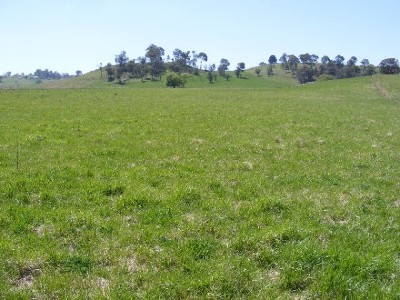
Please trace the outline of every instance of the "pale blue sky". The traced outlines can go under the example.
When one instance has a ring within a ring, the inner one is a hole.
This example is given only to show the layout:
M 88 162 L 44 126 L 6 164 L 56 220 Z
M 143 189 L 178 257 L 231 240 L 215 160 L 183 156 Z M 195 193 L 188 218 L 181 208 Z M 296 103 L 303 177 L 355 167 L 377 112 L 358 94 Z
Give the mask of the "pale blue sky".
M 9 71 L 13 73 L 30 73 L 39 68 L 73 74 L 77 69 L 87 72 L 96 68 L 101 63 L 114 62 L 114 55 L 124 50 L 131 59 L 144 55 L 146 48 L 153 43 L 164 48 L 171 56 L 174 49 L 202 51 L 208 54 L 210 63 L 218 64 L 221 58 L 227 58 L 233 67 L 242 60 L 249 67 L 258 65 L 262 61 L 267 61 L 270 54 L 274 54 L 279 58 L 283 52 L 297 55 L 308 52 L 319 56 L 328 55 L 331 59 L 340 53 L 346 60 L 355 55 L 359 61 L 365 58 L 378 65 L 382 59 L 390 57 L 400 58 L 400 0 L 338 0 L 334 1 L 300 0 L 273 1 L 265 0 L 202 0 L 148 1 L 62 0 L 0 0 L 1 39 L 0 50 L 0 74 Z

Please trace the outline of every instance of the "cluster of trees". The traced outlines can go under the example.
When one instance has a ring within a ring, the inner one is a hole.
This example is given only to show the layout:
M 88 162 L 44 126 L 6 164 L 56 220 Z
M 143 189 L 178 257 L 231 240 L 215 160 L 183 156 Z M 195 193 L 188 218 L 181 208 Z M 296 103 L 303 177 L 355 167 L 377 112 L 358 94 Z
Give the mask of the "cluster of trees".
M 10 72 L 4 73 L 3 76 L 0 76 L 0 83 L 2 79 L 11 77 L 16 78 L 31 80 L 33 79 L 42 80 L 46 79 L 51 80 L 57 80 L 70 77 L 72 76 L 67 73 L 60 73 L 56 71 L 52 71 L 47 69 L 43 70 L 41 69 L 37 69 L 34 73 L 26 74 L 24 73 L 11 75 L 13 74 Z M 76 76 L 80 76 L 83 74 L 82 71 L 78 70 L 76 72 Z
M 307 53 L 299 55 L 298 57 L 292 54 L 288 56 L 285 52 L 279 59 L 282 69 L 291 71 L 300 83 L 305 83 L 315 81 L 318 77 L 323 76 L 326 78 L 337 79 L 371 75 L 375 73 L 375 66 L 369 63 L 369 59 L 363 59 L 360 66 L 356 64 L 358 60 L 354 55 L 346 62 L 344 56 L 338 55 L 332 60 L 326 55 L 322 57 L 320 63 L 318 62 L 319 58 L 317 55 Z
M 60 74 L 59 72 L 55 71 L 54 72 L 50 70 L 46 69 L 44 70 L 38 69 L 34 72 L 33 76 L 34 78 L 43 80 L 44 79 L 58 80 L 61 79 L 65 78 L 69 78 L 71 76 L 67 73 L 64 73 Z M 76 73 L 77 76 L 81 76 L 82 74 L 82 72 L 78 70 Z
M 145 55 L 136 59 L 131 60 L 126 56 L 126 50 L 115 56 L 115 60 L 116 66 L 109 63 L 104 68 L 106 72 L 108 81 L 118 80 L 121 85 L 125 79 L 134 78 L 153 80 L 161 79 L 161 77 L 167 70 L 174 73 L 179 74 L 185 72 L 191 73 L 195 71 L 196 75 L 203 66 L 203 62 L 207 62 L 208 60 L 207 54 L 203 52 L 197 53 L 194 51 L 183 51 L 179 49 L 174 49 L 172 58 L 168 55 L 164 60 L 165 50 L 161 47 L 151 44 L 146 50 Z M 200 66 L 198 69 L 198 63 L 200 60 Z M 204 65 L 205 69 L 207 69 L 208 65 Z
M 393 58 L 388 58 L 383 60 L 382 60 L 380 64 L 379 63 L 380 72 L 384 74 L 400 74 L 400 67 L 399 62 L 397 59 Z
M 5 78 L 10 78 L 10 77 L 22 79 L 31 80 L 35 79 L 38 80 L 49 79 L 56 80 L 65 78 L 69 78 L 71 76 L 67 73 L 64 73 L 60 74 L 60 73 L 56 71 L 54 72 L 47 69 L 44 70 L 38 69 L 32 74 L 32 73 L 27 74 L 23 73 L 19 74 L 13 74 L 13 76 L 11 72 L 4 73 L 3 76 L 0 76 L 0 82 Z M 82 75 L 82 74 L 81 70 L 79 74 L 77 72 L 77 76 Z
M 1 83 L 3 79 L 12 77 L 12 74 L 9 70 L 8 72 L 6 72 L 2 75 L 0 77 L 0 83 Z M 20 74 L 17 74 L 13 75 L 13 77 L 29 78 L 27 77 L 30 75 L 25 75 L 24 73 Z
M 151 44 L 146 50 L 145 55 L 131 61 L 127 56 L 126 51 L 123 51 L 119 54 L 115 55 L 115 65 L 108 63 L 104 68 L 107 76 L 107 80 L 111 82 L 117 80 L 121 85 L 126 80 L 132 78 L 136 78 L 144 80 L 160 80 L 162 75 L 167 71 L 167 86 L 180 87 L 184 86 L 186 82 L 186 76 L 181 74 L 190 73 L 198 75 L 201 69 L 206 72 L 209 83 L 213 83 L 219 75 L 227 80 L 231 77 L 227 72 L 231 62 L 224 58 L 222 58 L 218 67 L 214 64 L 207 65 L 208 57 L 206 53 L 193 51 L 183 51 L 180 49 L 174 49 L 172 57 L 168 55 L 165 59 L 165 50 L 161 47 Z M 239 62 L 235 71 L 235 75 L 240 79 L 245 68 L 245 63 Z M 100 69 L 102 75 L 103 69 L 101 64 Z
M 121 85 L 126 80 L 132 78 L 138 78 L 144 80 L 161 80 L 161 76 L 167 72 L 167 86 L 180 87 L 185 85 L 187 78 L 181 74 L 190 73 L 197 75 L 204 67 L 209 83 L 213 83 L 219 75 L 227 80 L 231 77 L 228 71 L 230 63 L 226 58 L 222 58 L 219 65 L 211 64 L 207 65 L 208 57 L 206 53 L 193 51 L 183 51 L 180 49 L 174 49 L 172 56 L 168 55 L 165 58 L 165 50 L 157 45 L 151 44 L 146 50 L 145 55 L 131 61 L 124 50 L 115 56 L 115 65 L 109 63 L 104 67 L 108 81 L 113 81 L 117 80 Z M 305 83 L 314 81 L 318 78 L 337 79 L 373 75 L 376 71 L 376 67 L 369 63 L 369 59 L 364 59 L 357 65 L 358 59 L 353 55 L 347 62 L 342 55 L 337 55 L 334 59 L 324 56 L 320 59 L 318 55 L 306 53 L 298 56 L 283 54 L 279 59 L 282 69 L 292 73 L 300 83 Z M 381 73 L 394 74 L 399 74 L 399 62 L 395 59 L 386 59 L 379 65 Z M 262 63 L 259 65 L 267 65 L 267 76 L 273 75 L 273 65 L 278 63 L 278 59 L 275 55 L 271 55 L 268 60 L 269 65 Z M 237 78 L 241 78 L 242 74 L 245 69 L 245 62 L 239 62 L 234 71 Z M 261 73 L 261 68 L 256 68 L 255 71 L 259 77 Z M 101 64 L 100 69 L 103 75 L 103 68 Z
M 279 59 L 282 69 L 290 71 L 297 79 L 301 83 L 313 82 L 318 78 L 334 79 L 349 78 L 360 76 L 369 76 L 375 74 L 376 68 L 374 65 L 370 64 L 368 59 L 363 59 L 357 66 L 358 59 L 353 55 L 347 62 L 342 55 L 338 55 L 332 60 L 327 55 L 323 56 L 319 63 L 319 58 L 317 55 L 307 53 L 299 55 L 298 57 L 292 54 L 288 56 L 285 52 Z M 383 59 L 379 66 L 380 72 L 384 74 L 399 74 L 400 72 L 399 62 L 394 58 Z M 277 62 L 276 58 L 273 54 L 269 59 L 270 65 Z

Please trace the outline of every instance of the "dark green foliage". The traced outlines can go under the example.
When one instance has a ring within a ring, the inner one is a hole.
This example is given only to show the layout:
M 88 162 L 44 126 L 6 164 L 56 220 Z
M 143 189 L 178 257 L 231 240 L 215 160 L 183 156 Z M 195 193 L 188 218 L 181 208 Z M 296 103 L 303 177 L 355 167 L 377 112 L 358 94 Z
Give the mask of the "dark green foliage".
M 295 74 L 297 70 L 298 65 L 300 62 L 299 58 L 296 56 L 292 54 L 290 55 L 289 56 L 287 62 L 288 65 L 290 70 L 291 70 L 292 74 Z
M 343 56 L 339 55 L 336 56 L 334 61 L 336 65 L 338 68 L 342 68 L 344 65 L 345 58 Z
M 243 62 L 241 62 L 237 64 L 237 67 L 235 71 L 235 74 L 237 78 L 241 78 L 241 75 L 242 73 L 245 69 L 245 63 Z
M 383 74 L 399 74 L 400 72 L 400 66 L 398 60 L 394 58 L 389 58 L 382 60 L 379 65 L 380 71 Z
M 126 51 L 122 51 L 120 54 L 116 55 L 115 56 L 115 63 L 120 67 L 124 67 L 127 63 L 129 60 L 129 59 L 126 55 Z
M 321 58 L 321 62 L 322 64 L 326 64 L 330 62 L 331 61 L 329 57 L 325 55 L 326 56 L 324 56 Z
M 115 70 L 111 64 L 109 63 L 108 63 L 105 68 L 105 70 L 107 74 L 107 80 L 110 82 L 114 81 L 115 77 Z
M 152 44 L 146 49 L 146 53 L 145 55 L 150 61 L 150 68 L 149 68 L 152 79 L 153 80 L 157 77 L 161 78 L 161 76 L 164 71 L 164 66 L 163 57 L 165 53 L 165 50 L 161 47 L 159 47 L 153 44 Z
M 299 83 L 302 84 L 315 81 L 316 79 L 315 80 L 316 71 L 314 67 L 309 65 L 303 65 L 299 67 L 296 73 L 296 76 Z
M 221 58 L 220 65 L 218 67 L 218 71 L 219 75 L 225 77 L 226 73 L 227 69 L 228 70 L 230 63 L 227 59 L 223 58 L 222 60 Z
M 289 70 L 289 66 L 288 61 L 289 56 L 285 53 L 283 53 L 279 60 L 281 63 L 281 68 L 284 70 Z
M 277 63 L 277 59 L 275 55 L 271 55 L 268 60 L 269 64 L 276 64 Z

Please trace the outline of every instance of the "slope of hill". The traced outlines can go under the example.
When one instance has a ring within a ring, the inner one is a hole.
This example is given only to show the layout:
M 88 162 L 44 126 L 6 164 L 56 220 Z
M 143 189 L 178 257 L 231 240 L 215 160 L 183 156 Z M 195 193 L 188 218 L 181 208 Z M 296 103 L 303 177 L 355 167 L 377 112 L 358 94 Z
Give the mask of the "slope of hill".
M 101 70 L 94 70 L 81 76 L 58 80 L 31 80 L 13 77 L 3 79 L 0 83 L 0 89 L 83 89 L 102 88 L 100 89 L 119 88 L 139 89 L 148 88 L 166 88 L 165 75 L 159 80 L 153 81 L 149 80 L 131 79 L 125 79 L 122 85 L 117 82 L 107 82 L 104 70 L 101 78 Z M 233 71 L 227 72 L 229 79 L 219 76 L 217 72 L 214 72 L 216 76 L 212 84 L 209 83 L 206 71 L 201 71 L 199 75 L 187 74 L 187 81 L 185 88 L 265 88 L 273 89 L 276 88 L 287 88 L 299 86 L 298 82 L 292 75 L 290 71 L 282 70 L 279 65 L 274 65 L 273 70 L 274 74 L 271 76 L 267 76 L 267 66 L 257 67 L 262 69 L 259 77 L 255 72 L 255 68 L 245 70 L 242 74 L 242 78 L 236 78 Z M 387 98 L 400 98 L 399 84 L 399 76 L 376 74 L 371 79 L 375 89 L 379 91 L 381 95 Z M 345 84 L 343 81 L 355 82 L 351 79 L 341 79 L 341 84 Z M 333 80 L 333 84 L 337 84 L 338 80 Z M 322 82 L 317 82 L 318 86 Z
M 161 81 L 157 81 L 134 79 L 125 79 L 123 86 L 115 82 L 107 82 L 105 71 L 102 79 L 100 70 L 95 70 L 81 76 L 58 80 L 43 80 L 39 83 L 35 80 L 29 80 L 14 78 L 7 79 L 0 83 L 0 89 L 19 89 L 28 88 L 51 89 L 86 88 L 166 88 L 165 77 L 163 75 Z M 277 64 L 274 68 L 274 75 L 269 78 L 266 74 L 266 67 L 262 68 L 261 76 L 257 76 L 253 69 L 246 70 L 242 75 L 241 79 L 236 78 L 233 72 L 227 72 L 230 76 L 229 81 L 222 77 L 215 71 L 216 78 L 211 85 L 207 78 L 207 73 L 201 71 L 199 75 L 187 74 L 187 79 L 186 88 L 233 88 L 279 88 L 297 85 L 296 81 L 292 77 L 290 73 L 282 71 Z

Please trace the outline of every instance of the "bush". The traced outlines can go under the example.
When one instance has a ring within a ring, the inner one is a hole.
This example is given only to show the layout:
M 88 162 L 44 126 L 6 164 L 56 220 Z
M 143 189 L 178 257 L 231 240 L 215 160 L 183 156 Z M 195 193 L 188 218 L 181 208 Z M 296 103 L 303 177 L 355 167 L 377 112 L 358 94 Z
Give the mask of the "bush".
M 173 88 L 178 87 L 184 87 L 186 83 L 186 77 L 187 76 L 178 74 L 172 71 L 168 71 L 166 75 L 166 86 L 173 87 Z

